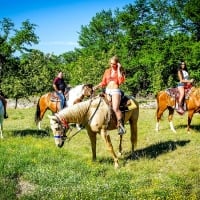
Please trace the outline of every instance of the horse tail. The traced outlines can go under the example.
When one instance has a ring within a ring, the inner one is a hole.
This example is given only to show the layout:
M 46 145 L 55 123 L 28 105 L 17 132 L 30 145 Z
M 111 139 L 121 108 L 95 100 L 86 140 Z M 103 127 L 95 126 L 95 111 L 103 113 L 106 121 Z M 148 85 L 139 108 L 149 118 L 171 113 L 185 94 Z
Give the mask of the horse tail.
M 156 113 L 155 114 L 157 118 L 157 114 L 159 110 L 159 96 L 160 92 L 158 92 L 155 94 L 156 102 Z
M 40 97 L 37 103 L 35 115 L 35 122 L 37 126 L 40 120 L 41 120 L 40 117 L 41 109 L 40 111 L 40 106 L 39 101 L 40 103 Z

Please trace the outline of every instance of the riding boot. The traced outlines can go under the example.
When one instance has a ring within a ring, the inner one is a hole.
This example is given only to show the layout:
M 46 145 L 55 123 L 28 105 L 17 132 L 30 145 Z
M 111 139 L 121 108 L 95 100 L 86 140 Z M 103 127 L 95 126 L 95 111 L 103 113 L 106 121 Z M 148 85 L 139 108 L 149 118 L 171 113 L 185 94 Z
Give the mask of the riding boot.
M 184 113 L 184 110 L 181 104 L 178 105 L 177 113 L 181 115 L 185 114 Z
M 125 134 L 126 132 L 126 131 L 124 127 L 124 123 L 122 119 L 118 120 L 118 134 L 121 135 Z

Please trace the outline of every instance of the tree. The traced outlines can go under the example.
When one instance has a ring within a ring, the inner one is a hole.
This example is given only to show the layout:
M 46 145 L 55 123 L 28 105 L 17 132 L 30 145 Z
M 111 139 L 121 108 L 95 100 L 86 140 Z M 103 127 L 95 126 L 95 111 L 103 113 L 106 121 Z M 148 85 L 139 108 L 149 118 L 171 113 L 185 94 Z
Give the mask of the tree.
M 0 74 L 1 78 L 0 80 L 1 82 L 0 89 L 3 90 L 6 95 L 18 98 L 20 95 L 20 97 L 24 95 L 24 90 L 20 87 L 23 85 L 22 80 L 23 80 L 20 74 L 20 58 L 15 55 L 18 52 L 24 53 L 32 50 L 27 47 L 32 45 L 33 44 L 37 44 L 38 42 L 38 38 L 35 34 L 34 32 L 36 25 L 31 23 L 27 20 L 23 22 L 22 21 L 22 25 L 19 30 L 18 30 L 14 28 L 14 24 L 10 19 L 6 18 L 4 18 L 0 23 Z M 7 84 L 9 85 L 4 85 Z

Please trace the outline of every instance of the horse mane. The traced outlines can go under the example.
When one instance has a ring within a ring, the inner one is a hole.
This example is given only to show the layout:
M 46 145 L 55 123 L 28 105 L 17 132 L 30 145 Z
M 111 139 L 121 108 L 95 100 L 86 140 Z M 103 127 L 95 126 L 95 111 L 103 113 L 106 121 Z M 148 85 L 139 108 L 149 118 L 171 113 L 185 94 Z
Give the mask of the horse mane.
M 67 103 L 66 101 L 68 107 L 72 106 L 73 105 L 75 100 L 78 98 L 80 98 L 80 96 L 84 93 L 82 93 L 84 85 L 85 84 L 80 84 L 82 85 L 78 85 L 73 88 L 70 89 L 68 94 L 68 98 Z
M 96 108 L 101 99 L 100 98 L 102 97 L 95 97 L 97 98 L 90 99 L 73 105 L 69 107 L 67 107 L 58 112 L 57 115 L 60 119 L 64 119 L 63 118 L 70 123 L 79 123 L 83 122 L 83 121 L 86 117 L 87 113 L 88 113 L 90 117 L 93 113 L 90 110 L 90 108 Z M 110 119 L 110 112 L 108 108 L 108 122 Z M 105 102 L 105 101 L 103 102 L 107 105 Z

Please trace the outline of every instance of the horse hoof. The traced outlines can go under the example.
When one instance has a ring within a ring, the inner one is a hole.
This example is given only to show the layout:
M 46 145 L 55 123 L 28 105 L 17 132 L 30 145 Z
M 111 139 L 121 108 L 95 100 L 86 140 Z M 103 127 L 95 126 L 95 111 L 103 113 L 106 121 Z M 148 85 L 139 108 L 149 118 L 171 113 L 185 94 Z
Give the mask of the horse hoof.
M 119 168 L 119 164 L 117 163 L 115 163 L 114 166 L 115 169 L 118 169 Z
M 118 157 L 121 157 L 122 155 L 122 153 L 120 152 L 118 152 Z

